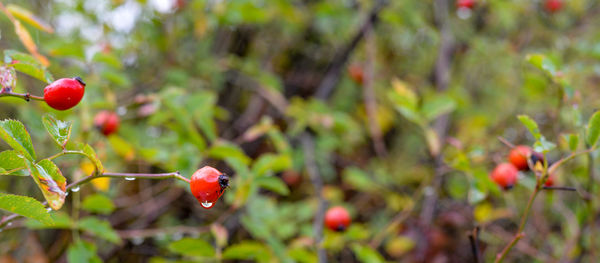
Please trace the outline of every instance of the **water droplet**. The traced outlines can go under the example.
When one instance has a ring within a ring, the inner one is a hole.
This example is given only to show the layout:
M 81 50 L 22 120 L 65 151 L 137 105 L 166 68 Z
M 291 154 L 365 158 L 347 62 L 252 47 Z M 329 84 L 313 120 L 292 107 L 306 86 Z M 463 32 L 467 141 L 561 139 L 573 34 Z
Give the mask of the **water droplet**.
M 10 222 L 6 224 L 8 225 L 6 226 L 10 226 L 9 227 L 14 223 Z
M 457 10 L 457 16 L 461 19 L 465 20 L 471 17 L 472 13 L 471 9 L 469 8 L 462 7 Z
M 143 243 L 144 239 L 144 238 L 139 237 L 135 237 L 132 239 L 132 243 L 135 245 L 139 245 Z
M 80 187 L 78 186 L 75 187 L 70 190 L 73 192 L 78 192 L 80 189 Z
M 125 180 L 132 181 L 136 179 L 137 178 L 131 177 L 125 177 Z
M 210 202 L 204 201 L 206 202 L 201 202 L 201 204 L 204 208 L 208 208 L 207 209 L 212 207 L 214 204 Z
M 52 210 L 53 209 L 49 207 L 45 210 L 47 210 L 47 212 L 51 212 Z

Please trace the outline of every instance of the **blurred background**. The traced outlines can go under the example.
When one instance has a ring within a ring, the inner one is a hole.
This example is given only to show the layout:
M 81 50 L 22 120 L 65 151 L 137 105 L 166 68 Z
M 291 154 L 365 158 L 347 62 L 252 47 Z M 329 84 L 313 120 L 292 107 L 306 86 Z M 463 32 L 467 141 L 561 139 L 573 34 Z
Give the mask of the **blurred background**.
M 186 177 L 207 164 L 231 175 L 231 186 L 211 210 L 202 209 L 185 183 L 174 180 L 96 180 L 68 196 L 64 208 L 51 214 L 62 223 L 52 228 L 31 220 L 19 219 L 0 233 L 0 262 L 318 262 L 320 254 L 330 262 L 475 262 L 467 235 L 477 226 L 482 228 L 479 238 L 483 262 L 489 262 L 512 238 L 536 178 L 524 172 L 513 190 L 503 191 L 488 178 L 493 166 L 504 161 L 510 149 L 496 138 L 500 136 L 512 143 L 530 145 L 535 141 L 515 116 L 524 113 L 536 120 L 547 139 L 559 145 L 548 157 L 552 161 L 562 157 L 568 146 L 562 135 L 579 131 L 599 105 L 597 92 L 600 76 L 600 2 L 593 0 L 455 0 L 66 0 L 44 1 L 21 0 L 1 2 L 26 8 L 54 29 L 49 33 L 24 23 L 41 54 L 49 59 L 48 70 L 56 79 L 81 76 L 87 84 L 82 102 L 73 109 L 59 113 L 44 103 L 6 97 L 0 98 L 0 119 L 18 119 L 26 125 L 40 159 L 59 152 L 42 127 L 41 116 L 49 111 L 59 119 L 74 122 L 71 140 L 91 144 L 108 172 L 179 172 Z M 590 241 L 595 223 L 585 224 L 596 212 L 574 192 L 542 192 L 534 204 L 526 235 L 509 255 L 507 262 L 595 262 Z M 339 205 L 349 210 L 353 223 L 345 232 L 318 231 L 324 208 Z M 556 184 L 584 188 L 590 163 L 584 158 L 571 161 L 557 175 Z M 22 177 L 0 176 L 0 191 L 44 199 L 31 180 Z M 79 157 L 65 156 L 55 161 L 69 182 L 89 173 L 91 163 Z M 27 52 L 6 15 L 0 15 L 0 49 Z M 119 131 L 107 137 L 94 128 L 94 115 L 103 110 L 114 112 L 120 117 Z M 46 83 L 19 72 L 15 92 L 42 95 Z M 0 150 L 10 148 L 1 141 Z

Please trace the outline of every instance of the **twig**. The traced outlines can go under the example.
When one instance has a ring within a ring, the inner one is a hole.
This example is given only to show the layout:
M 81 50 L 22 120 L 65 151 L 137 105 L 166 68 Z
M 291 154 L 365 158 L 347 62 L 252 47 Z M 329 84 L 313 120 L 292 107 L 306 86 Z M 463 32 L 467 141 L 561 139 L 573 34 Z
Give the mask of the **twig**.
M 569 191 L 577 191 L 577 189 L 573 187 L 557 186 L 545 186 L 541 189 L 546 190 L 552 190 Z
M 515 145 L 511 143 L 507 140 L 504 138 L 500 136 L 498 136 L 497 139 L 499 140 L 504 144 L 510 148 L 515 148 Z
M 479 263 L 483 262 L 481 258 L 481 255 L 479 245 L 479 240 L 480 226 L 476 226 L 468 236 L 470 241 L 473 256 L 475 263 Z
M 374 149 L 377 155 L 381 157 L 387 155 L 386 147 L 382 139 L 382 132 L 379 125 L 377 117 L 377 103 L 374 90 L 375 69 L 376 47 L 376 42 L 374 31 L 372 27 L 370 27 L 365 36 L 365 43 L 367 56 L 365 68 L 365 76 L 363 84 L 363 94 L 366 113 L 368 117 L 367 119 L 369 123 L 368 126 L 373 143 Z
M 30 101 L 31 99 L 40 101 L 44 101 L 44 99 L 45 98 L 33 95 L 32 95 L 29 93 L 22 94 L 20 93 L 15 93 L 11 91 L 6 91 L 6 90 L 0 93 L 0 97 L 3 97 L 8 96 L 21 98 L 27 101 Z
M 376 23 L 378 19 L 379 13 L 387 3 L 387 0 L 378 0 L 371 9 L 366 19 L 358 31 L 351 40 L 333 59 L 328 70 L 315 93 L 315 97 L 322 100 L 327 99 L 333 91 L 338 81 L 344 66 L 348 60 L 351 54 L 356 48 L 358 44 L 372 25 Z
M 317 251 L 319 263 L 323 263 L 327 262 L 327 255 L 322 243 L 323 239 L 323 228 L 326 204 L 326 202 L 322 194 L 323 182 L 321 177 L 314 157 L 315 151 L 314 141 L 311 135 L 305 132 L 300 137 L 303 149 L 306 168 L 308 174 L 315 190 L 315 194 L 318 200 L 318 208 L 313 223 L 313 227 L 315 238 L 315 243 Z

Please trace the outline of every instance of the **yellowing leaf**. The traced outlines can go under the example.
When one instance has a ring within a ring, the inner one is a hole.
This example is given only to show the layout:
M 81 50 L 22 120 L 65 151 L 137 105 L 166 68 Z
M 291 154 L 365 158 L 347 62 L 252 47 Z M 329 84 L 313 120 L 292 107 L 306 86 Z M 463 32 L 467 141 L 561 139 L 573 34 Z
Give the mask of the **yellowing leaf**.
M 11 4 L 9 4 L 6 8 L 13 16 L 39 29 L 45 31 L 49 33 L 53 33 L 54 31 L 52 27 L 47 23 L 36 16 L 30 11 L 22 7 Z
M 130 161 L 134 159 L 135 155 L 134 147 L 128 142 L 117 135 L 112 135 L 108 137 L 109 142 L 112 148 L 117 154 L 118 155 L 125 159 L 125 160 Z
M 40 54 L 39 53 L 37 47 L 28 31 L 20 22 L 15 20 L 14 23 L 15 31 L 18 36 L 20 40 L 26 48 L 42 65 L 46 67 L 50 64 L 47 58 L 46 58 Z

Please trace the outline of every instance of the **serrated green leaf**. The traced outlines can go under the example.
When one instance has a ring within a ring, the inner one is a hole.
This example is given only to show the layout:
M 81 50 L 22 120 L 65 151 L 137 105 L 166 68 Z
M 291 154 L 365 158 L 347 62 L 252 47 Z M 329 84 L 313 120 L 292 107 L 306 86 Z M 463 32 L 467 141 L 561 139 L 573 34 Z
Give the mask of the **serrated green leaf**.
M 586 140 L 588 144 L 590 147 L 594 147 L 596 144 L 600 135 L 600 111 L 598 111 L 593 114 L 588 123 L 586 134 L 587 135 Z
M 54 222 L 47 211 L 43 204 L 36 200 L 30 197 L 1 193 L 0 194 L 0 208 L 9 212 L 18 214 L 28 218 L 34 219 L 46 225 L 50 225 L 54 224 Z
M 238 244 L 234 244 L 226 248 L 223 253 L 223 259 L 228 259 L 251 260 L 255 260 L 258 262 L 268 262 L 270 259 L 270 253 L 268 249 L 264 244 L 254 241 L 244 241 Z
M 556 74 L 557 68 L 555 64 L 548 58 L 545 55 L 541 54 L 531 54 L 526 57 L 527 61 L 539 69 L 543 71 L 549 75 L 551 77 L 552 77 Z
M 451 97 L 442 95 L 424 101 L 423 107 L 422 107 L 421 111 L 426 119 L 430 121 L 433 120 L 442 115 L 448 113 L 452 111 L 456 108 L 456 103 Z
M 27 176 L 29 175 L 26 170 L 25 161 L 20 157 L 18 152 L 14 150 L 9 150 L 0 152 L 0 169 L 5 172 L 0 171 L 0 174 Z M 22 168 L 22 169 L 9 173 L 8 172 L 17 168 Z
M 576 151 L 578 147 L 579 141 L 579 136 L 576 134 L 565 134 L 567 135 L 563 135 L 563 136 L 565 140 L 568 144 L 570 150 L 572 151 Z
M 95 236 L 116 244 L 120 244 L 121 240 L 118 234 L 114 230 L 108 221 L 103 221 L 95 217 L 87 217 L 80 220 L 78 224 L 78 228 Z
M 19 19 L 39 29 L 45 31 L 49 33 L 53 33 L 54 31 L 52 27 L 47 23 L 39 18 L 30 11 L 22 7 L 12 4 L 6 5 L 6 10 L 10 12 L 14 16 Z
M 263 154 L 255 161 L 252 167 L 252 172 L 257 176 L 263 176 L 269 173 L 275 173 L 280 172 L 291 167 L 292 163 L 291 156 L 284 154 L 277 155 L 273 154 Z
M 81 149 L 85 154 L 88 159 L 93 163 L 96 168 L 95 175 L 100 174 L 104 172 L 104 168 L 101 162 L 98 158 L 93 148 L 88 144 L 79 144 L 79 149 Z
M 205 241 L 201 239 L 187 238 L 182 239 L 171 243 L 168 246 L 169 251 L 174 253 L 179 254 L 190 257 L 215 257 L 215 250 L 212 245 Z
M 38 186 L 38 187 L 42 192 L 50 207 L 55 210 L 59 210 L 64 203 L 66 195 L 66 180 L 57 166 L 52 161 L 45 159 L 36 164 L 28 160 L 25 160 L 26 165 L 31 175 Z
M 0 138 L 6 142 L 7 144 L 30 160 L 35 160 L 36 158 L 35 152 L 32 144 L 30 136 L 25 127 L 21 122 L 14 120 L 5 120 L 0 122 Z
M 54 79 L 51 74 L 47 70 L 39 61 L 32 56 L 28 54 L 13 50 L 4 50 L 4 62 L 15 68 L 18 71 L 38 79 L 47 83 L 50 83 L 54 81 Z
M 358 244 L 352 244 L 352 249 L 354 253 L 360 262 L 379 263 L 384 263 L 385 261 L 384 259 L 378 252 L 367 246 Z
M 96 249 L 97 250 L 96 246 L 92 243 L 80 240 L 77 240 L 68 247 L 67 254 L 67 261 L 70 263 L 78 263 L 82 262 L 93 263 L 101 263 L 102 261 L 97 255 Z
M 58 145 L 59 147 L 64 148 L 69 139 L 71 132 L 71 128 L 72 126 L 70 121 L 64 122 L 66 121 L 57 120 L 52 114 L 47 114 L 42 117 L 42 121 L 45 128 L 52 138 Z
M 114 211 L 115 207 L 111 199 L 101 194 L 95 194 L 88 196 L 83 200 L 82 205 L 83 209 L 89 212 L 103 214 L 109 214 Z
M 519 115 L 518 118 L 526 127 L 534 137 L 536 140 L 540 140 L 540 139 L 542 136 L 539 129 L 538 124 L 532 119 L 529 116 L 525 115 Z
M 30 219 L 25 220 L 25 227 L 32 229 L 70 229 L 73 227 L 73 223 L 71 219 L 68 214 L 62 211 L 57 211 L 52 213 L 48 213 L 53 221 L 53 225 L 47 225 L 40 222 L 36 220 Z
M 287 186 L 281 179 L 282 178 L 271 176 L 262 176 L 264 177 L 259 177 L 254 180 L 255 183 L 259 186 L 268 190 L 270 190 L 284 196 L 289 194 L 289 190 Z
M 208 152 L 208 156 L 216 159 L 223 160 L 227 158 L 233 158 L 238 160 L 247 166 L 251 160 L 237 145 L 232 144 L 223 142 L 218 144 L 211 147 Z

